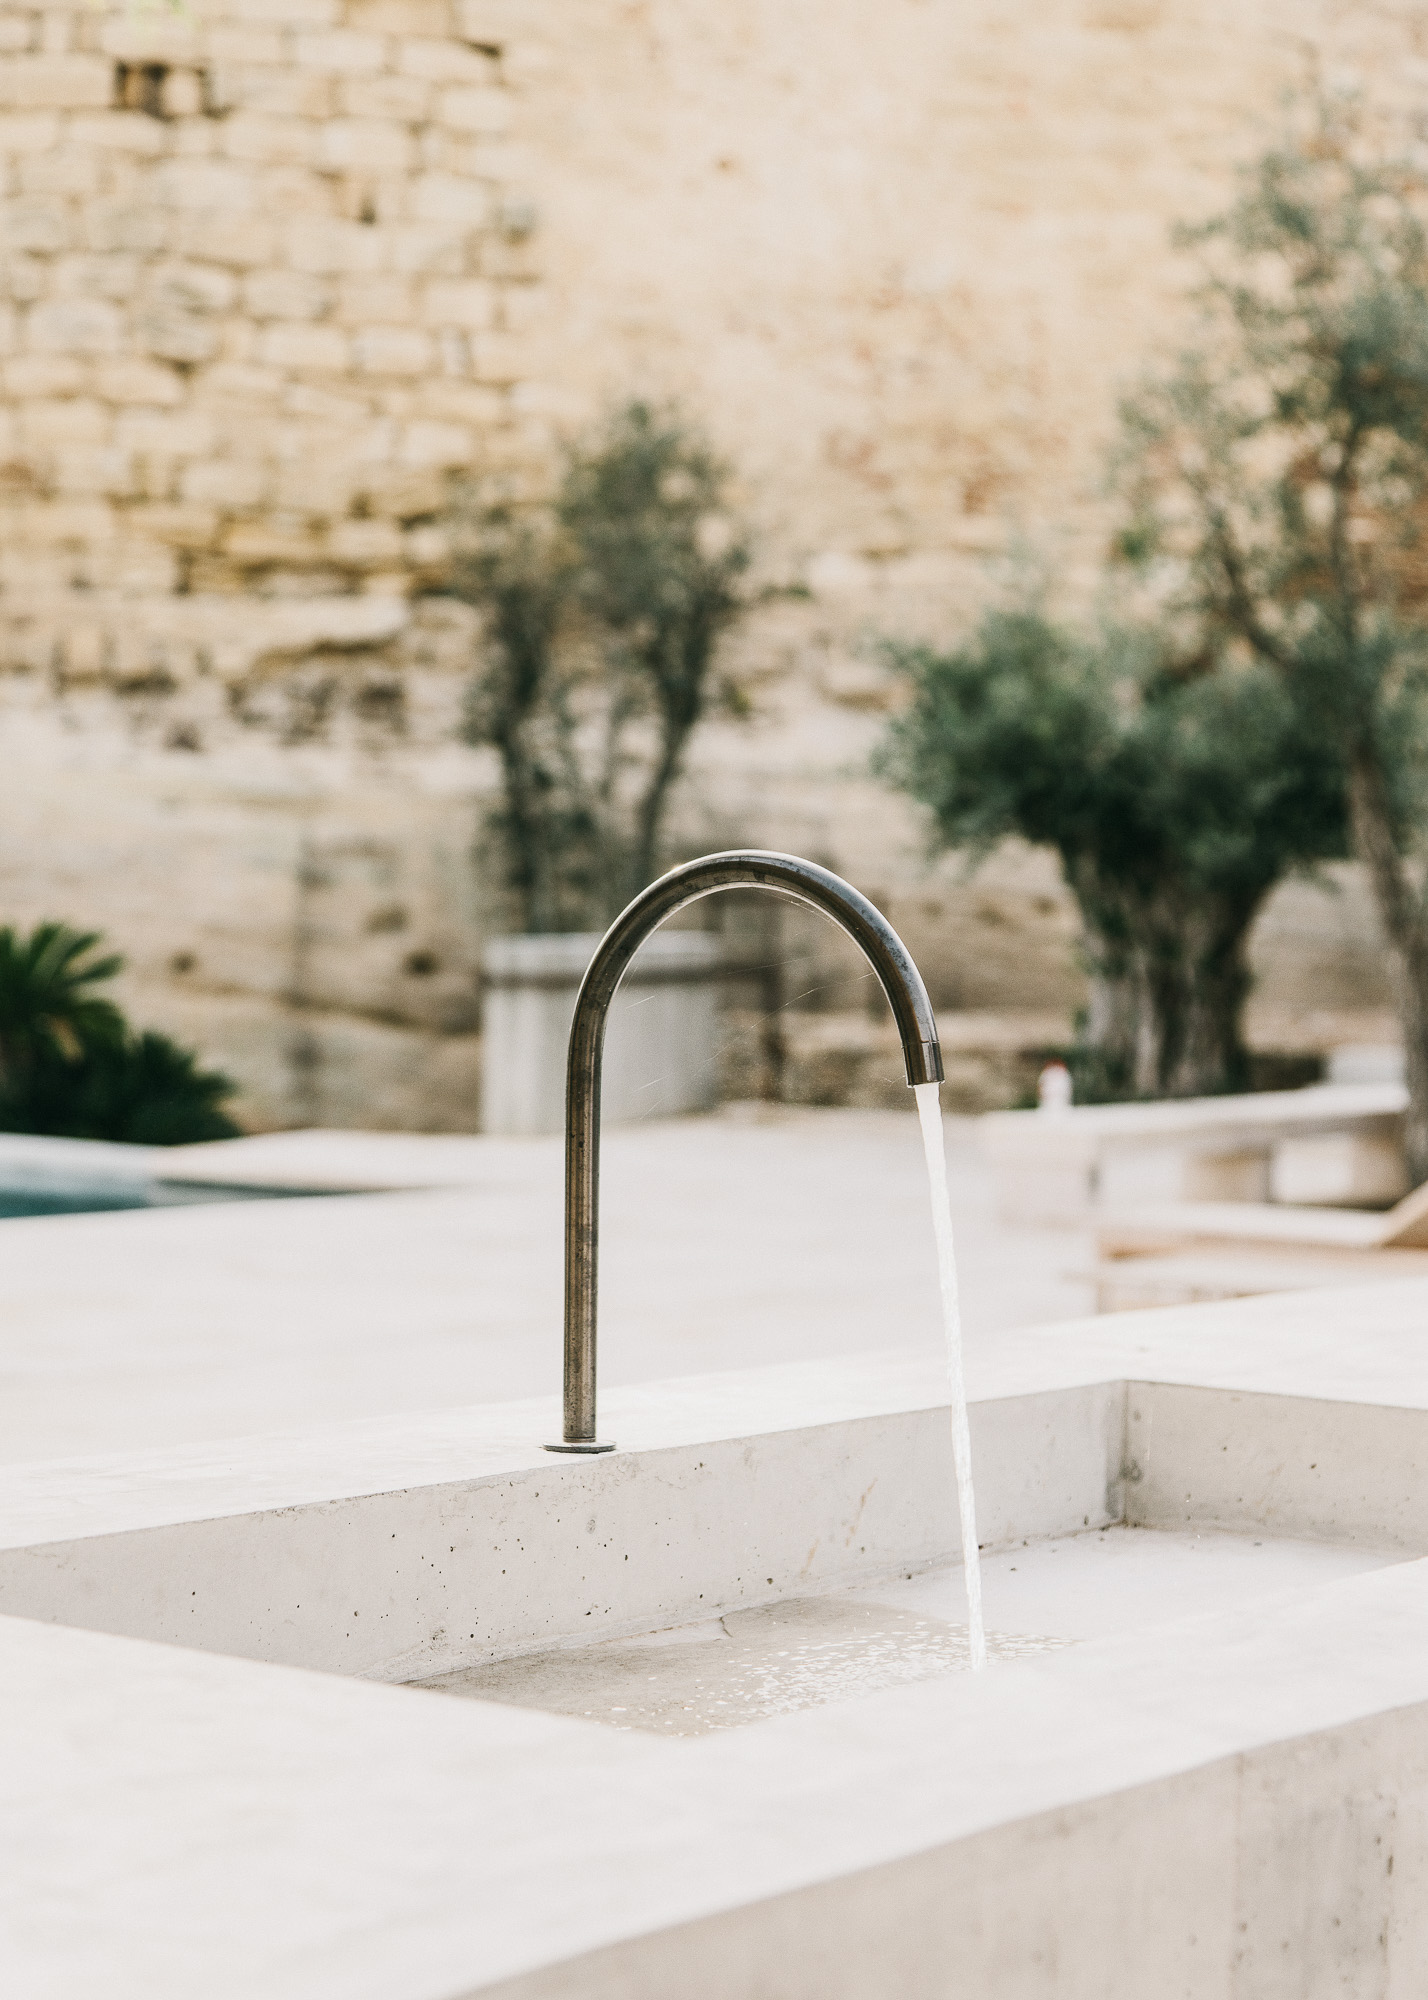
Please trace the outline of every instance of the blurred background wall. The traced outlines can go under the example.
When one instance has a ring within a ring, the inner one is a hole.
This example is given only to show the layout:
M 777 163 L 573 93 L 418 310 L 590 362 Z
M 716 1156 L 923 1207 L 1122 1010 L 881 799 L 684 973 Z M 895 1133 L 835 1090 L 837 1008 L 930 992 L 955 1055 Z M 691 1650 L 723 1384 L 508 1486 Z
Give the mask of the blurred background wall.
M 651 0 L 196 0 L 190 15 L 110 14 L 85 6 L 0 9 L 2 540 L 0 544 L 0 921 L 56 916 L 105 930 L 130 959 L 125 1000 L 138 1017 L 190 1039 L 241 1080 L 246 1122 L 471 1125 L 475 1114 L 479 940 L 502 916 L 472 845 L 495 770 L 457 737 L 474 624 L 440 589 L 451 479 L 515 502 L 547 490 L 560 440 L 628 395 L 678 398 L 736 466 L 769 597 L 730 647 L 755 714 L 703 731 L 675 813 L 683 852 L 736 840 L 806 851 L 859 880 L 902 928 L 946 1008 L 1036 1019 L 1022 1041 L 1046 1040 L 1080 1000 L 1073 911 L 1046 857 L 1006 850 L 977 873 L 926 861 L 911 813 L 865 774 L 895 690 L 871 643 L 878 634 L 952 640 L 1017 576 L 1040 575 L 1054 601 L 1084 609 L 1105 532 L 1099 478 L 1119 390 L 1178 335 L 1188 272 L 1169 230 L 1223 203 L 1237 162 L 1262 149 L 1284 91 L 1315 73 L 1411 106 L 1428 86 L 1428 19 L 1421 6 L 1278 0 L 1040 0 L 1028 6 L 934 0 Z M 1354 871 L 1280 891 L 1258 927 L 1256 1035 L 1269 1048 L 1361 1038 L 1389 1001 L 1379 944 Z M 792 920 L 787 994 L 807 1013 L 870 1018 L 865 985 L 834 939 Z M 857 1094 L 856 1061 L 815 1087 Z

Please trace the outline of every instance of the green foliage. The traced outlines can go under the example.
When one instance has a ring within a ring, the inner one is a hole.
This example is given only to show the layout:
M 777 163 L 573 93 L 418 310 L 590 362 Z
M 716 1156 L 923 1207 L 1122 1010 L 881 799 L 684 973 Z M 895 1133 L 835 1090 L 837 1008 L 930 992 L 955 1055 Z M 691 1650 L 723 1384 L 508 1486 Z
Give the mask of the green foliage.
M 237 1135 L 239 1128 L 220 1108 L 235 1088 L 222 1074 L 199 1069 L 195 1055 L 159 1034 L 131 1032 L 118 1008 L 91 990 L 121 970 L 121 958 L 99 953 L 101 938 L 54 922 L 39 925 L 27 938 L 8 927 L 0 929 L 0 1130 L 147 1144 L 176 1144 Z
M 1204 316 L 1198 348 L 1127 407 L 1120 474 L 1128 518 L 1118 546 L 1148 595 L 1180 629 L 1186 645 L 1219 655 L 1233 648 L 1276 672 L 1308 731 L 1334 743 L 1345 757 L 1355 850 L 1368 865 L 1383 923 L 1400 964 L 1411 1097 L 1409 1151 L 1416 1168 L 1428 1174 L 1428 912 L 1413 864 L 1428 818 L 1428 177 L 1416 161 L 1376 151 L 1353 110 L 1321 101 L 1299 114 L 1298 129 L 1257 163 L 1231 211 L 1187 237 L 1205 257 Z
M 947 655 L 912 647 L 894 651 L 910 682 L 911 704 L 893 726 L 879 763 L 884 773 L 931 810 L 937 846 L 983 855 L 1008 835 L 1054 848 L 1081 909 L 1096 992 L 1085 1073 L 1095 1072 L 1095 1095 L 1190 1094 L 1242 1086 L 1247 1068 L 1238 1022 L 1250 981 L 1244 955 L 1248 929 L 1268 892 L 1287 870 L 1343 851 L 1343 769 L 1333 749 L 1306 728 L 1277 676 L 1254 663 L 1191 672 L 1177 667 L 1158 638 L 1143 631 L 1113 631 L 1098 645 L 1085 644 L 1035 614 L 988 616 L 975 642 Z
M 118 957 L 98 955 L 99 934 L 76 932 L 59 923 L 46 922 L 25 938 L 9 927 L 0 928 L 0 1071 L 10 1088 L 19 1087 L 36 1066 L 47 1059 L 72 1059 L 85 1047 L 122 1040 L 123 1018 L 111 1002 L 96 996 L 91 989 L 116 975 L 123 963 Z
M 749 560 L 745 543 L 727 516 L 728 471 L 679 416 L 636 402 L 619 411 L 593 441 L 571 452 L 555 506 L 535 520 L 486 517 L 474 548 L 455 569 L 451 589 L 486 612 L 487 658 L 472 682 L 466 714 L 466 740 L 495 746 L 502 761 L 503 800 L 490 825 L 505 855 L 507 882 L 526 930 L 559 930 L 605 921 L 658 872 L 665 814 L 696 724 L 715 707 L 739 712 L 739 692 L 714 671 L 719 639 L 744 608 L 737 583 Z
M 460 563 L 452 584 L 457 594 L 482 607 L 487 617 L 485 662 L 468 687 L 464 723 L 466 741 L 494 746 L 502 761 L 502 802 L 488 817 L 488 830 L 503 858 L 506 879 L 525 931 L 548 932 L 584 927 L 587 910 L 597 902 L 601 830 L 578 752 L 579 727 L 571 674 L 558 663 L 558 643 L 571 585 L 569 557 L 550 534 L 499 522 L 488 524 L 488 543 Z
M 1428 656 L 1423 616 L 1428 590 L 1428 245 L 1423 213 L 1428 183 L 1417 169 L 1356 159 L 1355 135 L 1320 105 L 1316 127 L 1263 157 L 1231 212 L 1187 236 L 1207 255 L 1202 342 L 1167 379 L 1127 403 L 1121 473 L 1131 512 L 1119 549 L 1213 635 L 1233 638 L 1293 680 L 1299 701 L 1357 752 L 1385 737 L 1396 744 L 1408 695 L 1421 710 Z

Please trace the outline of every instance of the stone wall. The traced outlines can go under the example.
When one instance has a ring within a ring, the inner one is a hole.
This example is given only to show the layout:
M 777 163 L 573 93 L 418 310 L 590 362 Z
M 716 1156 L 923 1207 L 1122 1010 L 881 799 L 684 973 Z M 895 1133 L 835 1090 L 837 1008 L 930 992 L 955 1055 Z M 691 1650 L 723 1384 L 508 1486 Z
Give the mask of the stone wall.
M 756 720 L 706 732 L 678 807 L 681 845 L 743 839 L 813 852 L 865 882 L 904 927 L 948 1005 L 1064 1011 L 1078 998 L 1072 913 L 1045 857 L 1005 853 L 972 880 L 924 860 L 914 818 L 860 774 L 894 694 L 869 635 L 960 633 L 1017 566 L 1037 565 L 1064 603 L 1085 601 L 1105 530 L 1097 473 L 1118 390 L 1174 332 L 1185 271 L 1168 248 L 1169 223 L 1219 204 L 1287 86 L 1317 66 L 1389 100 L 1413 101 L 1428 80 L 1421 6 L 1296 0 L 1052 0 L 1021 10 L 994 0 L 725 0 L 199 0 L 182 16 L 72 6 L 0 8 L 0 231 L 6 301 L 0 316 L 0 703 L 8 770 L 0 796 L 0 915 L 102 924 L 129 953 L 135 1009 L 200 1041 L 241 1075 L 254 1122 L 470 1122 L 479 936 L 500 905 L 471 854 L 491 766 L 454 741 L 471 621 L 440 598 L 443 505 L 457 473 L 494 498 L 542 491 L 559 437 L 628 393 L 680 397 L 737 466 L 773 598 L 736 641 Z M 1262 928 L 1263 993 L 1284 1006 L 1382 1004 L 1382 956 L 1352 876 L 1336 899 L 1291 889 Z M 817 1004 L 858 1005 L 857 973 L 834 943 L 791 933 Z

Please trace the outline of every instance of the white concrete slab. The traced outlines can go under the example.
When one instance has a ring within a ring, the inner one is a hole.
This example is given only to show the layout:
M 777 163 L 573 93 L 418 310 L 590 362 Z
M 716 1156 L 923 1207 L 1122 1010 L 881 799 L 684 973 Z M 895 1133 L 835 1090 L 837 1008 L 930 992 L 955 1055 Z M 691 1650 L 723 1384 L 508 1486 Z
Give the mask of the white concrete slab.
M 1261 1202 L 1276 1197 L 1355 1203 L 1393 1202 L 1408 1191 L 1402 1147 L 1402 1117 L 1407 1098 L 1402 1083 L 1334 1084 L 1295 1090 L 1185 1100 L 1072 1107 L 1063 1111 L 995 1112 L 981 1120 L 981 1141 L 999 1181 L 1000 1211 L 1006 1220 L 1070 1224 L 1089 1218 L 1098 1208 L 1194 1200 Z
M 958 1553 L 945 1384 L 940 1370 L 917 1357 L 793 1365 L 615 1392 L 606 1409 L 622 1448 L 594 1459 L 551 1458 L 539 1446 L 556 1429 L 554 1399 L 346 1427 L 310 1438 L 258 1438 L 135 1456 L 15 1466 L 0 1474 L 0 1611 L 377 1679 L 422 1679 L 557 1644 L 630 1634 L 941 1564 Z M 1085 1368 L 1114 1352 L 1092 1327 L 1023 1337 L 999 1372 L 1012 1393 L 973 1388 L 972 1437 L 981 1545 L 990 1551 L 1113 1522 L 1169 1529 L 1222 1529 L 1416 1554 L 1428 1550 L 1428 1406 L 1284 1393 L 1303 1376 L 1290 1349 L 1266 1360 L 1256 1394 L 1219 1384 L 1215 1353 L 1203 1355 L 1197 1381 L 1152 1380 L 1159 1367 Z M 1383 1369 L 1402 1341 L 1381 1339 Z
M 14 1467 L 0 1475 L 0 1611 L 385 1680 L 419 1679 L 558 1642 L 632 1633 L 943 1560 L 958 1549 L 944 1383 L 918 1362 L 810 1365 L 623 1391 L 611 1405 L 624 1436 L 621 1451 L 586 1461 L 544 1454 L 539 1439 L 555 1433 L 555 1405 L 514 1405 L 334 1433 L 317 1441 L 272 1439 L 128 1459 Z M 1111 1384 L 979 1404 L 975 1437 L 983 1455 L 980 1532 L 993 1545 L 1118 1517 L 1125 1392 Z
M 863 2000 L 877 1991 L 930 2000 L 950 1983 L 1003 2000 L 1143 2000 L 1147 1993 L 1413 1996 L 1428 1946 L 1428 1565 L 1414 1562 L 1231 1616 L 1215 1616 L 685 1742 L 29 1624 L 0 1620 L 0 1760 L 7 1775 L 0 1872 L 7 1993 L 31 2000 L 95 1991 L 127 2000 L 451 2000 L 452 1995 L 620 2000 L 774 1993 L 782 2000 Z
M 0 1461 L 146 1448 L 542 1394 L 559 1382 L 563 1153 L 560 1140 L 416 1140 L 421 1155 L 446 1146 L 480 1163 L 481 1184 L 458 1190 L 0 1222 Z M 618 1130 L 606 1140 L 602 1245 L 602 1379 L 609 1385 L 876 1349 L 940 1351 L 940 1307 L 917 1122 L 911 1113 L 787 1112 L 754 1123 L 721 1116 Z M 1091 1267 L 1089 1240 L 1058 1232 L 999 1230 L 969 1121 L 947 1121 L 969 1339 L 1088 1310 L 1089 1289 L 1062 1274 Z M 309 1134 L 235 1144 L 283 1147 L 300 1163 Z M 338 1164 L 312 1136 L 313 1177 L 332 1179 Z M 374 1137 L 401 1151 L 403 1135 L 357 1135 L 361 1153 Z
M 4 1392 L 68 1438 L 143 1439 L 145 1451 L 43 1462 L 26 1437 L 0 1480 L 0 1611 L 0 1676 L 0 1990 L 21 2000 L 466 2000 L 943 2000 L 956 1989 L 1008 1999 L 1418 2000 L 1428 1951 L 1428 1562 L 1329 1579 L 1318 1548 L 1272 1590 L 1241 1546 L 1233 1611 L 1163 1620 L 1193 1599 L 1185 1560 L 1121 1589 L 1152 1621 L 1052 1652 L 682 1741 L 195 1650 L 213 1644 L 367 1673 L 439 1671 L 491 1615 L 507 1650 L 577 1638 L 583 1619 L 689 1618 L 702 1590 L 739 1617 L 816 1585 L 890 1589 L 894 1568 L 933 1568 L 954 1547 L 930 1249 L 912 1249 L 926 1206 L 894 1119 L 885 1130 L 811 1123 L 761 1157 L 716 1135 L 628 1153 L 604 1353 L 736 1356 L 739 1341 L 787 1322 L 804 1357 L 774 1370 L 611 1388 L 605 1410 L 623 1450 L 584 1464 L 542 1455 L 555 1400 L 460 1408 L 432 1331 L 472 1343 L 474 1270 L 500 1271 L 506 1311 L 528 1314 L 545 1275 L 527 1198 L 447 1193 L 247 1206 L 206 1237 L 213 1211 L 4 1226 L 36 1311 L 3 1337 Z M 1104 1513 L 1172 1535 L 1318 1540 L 1345 1569 L 1428 1547 L 1428 1287 L 1414 1283 L 974 1335 L 968 1360 L 986 1532 L 1004 1548 Z M 924 1301 L 920 1350 L 829 1357 L 869 1321 L 890 1343 Z M 163 1634 L 181 1647 L 43 1622 L 58 1618 Z M 530 1344 L 553 1391 L 554 1318 Z M 276 1411 L 269 1433 L 241 1438 L 234 1417 Z M 111 1239 L 114 1221 L 184 1227 Z M 504 1252 L 496 1215 L 528 1232 Z M 309 1427 L 314 1409 L 362 1420 Z
M 368 1192 L 498 1184 L 521 1173 L 528 1160 L 537 1158 L 520 1144 L 487 1137 L 313 1128 L 164 1148 L 157 1166 L 166 1182 L 297 1192 Z

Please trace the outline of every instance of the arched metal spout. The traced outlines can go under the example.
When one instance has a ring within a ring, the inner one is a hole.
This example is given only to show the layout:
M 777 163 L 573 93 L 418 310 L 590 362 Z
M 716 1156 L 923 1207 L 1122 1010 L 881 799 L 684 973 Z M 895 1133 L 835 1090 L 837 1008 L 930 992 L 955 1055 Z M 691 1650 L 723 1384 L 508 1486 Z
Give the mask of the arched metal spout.
M 894 930 L 869 900 L 835 874 L 804 859 L 772 852 L 734 850 L 694 860 L 666 874 L 637 896 L 609 928 L 592 958 L 577 997 L 569 1045 L 566 1104 L 565 1317 L 563 1441 L 546 1449 L 569 1452 L 601 1452 L 614 1447 L 596 1439 L 596 1365 L 600 1103 L 602 1053 L 609 1004 L 641 942 L 667 918 L 690 903 L 727 888 L 759 887 L 810 905 L 826 913 L 860 946 L 883 986 L 898 1025 L 909 1086 L 942 1081 L 943 1069 L 934 1015 L 919 971 Z

